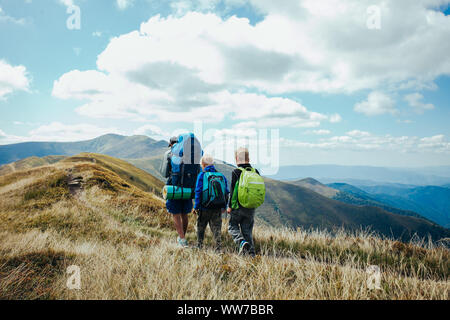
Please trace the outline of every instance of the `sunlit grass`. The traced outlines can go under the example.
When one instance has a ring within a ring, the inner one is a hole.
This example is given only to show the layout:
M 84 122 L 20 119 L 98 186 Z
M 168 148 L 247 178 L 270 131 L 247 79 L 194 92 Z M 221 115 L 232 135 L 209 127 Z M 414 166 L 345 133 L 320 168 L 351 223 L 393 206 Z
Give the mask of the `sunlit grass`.
M 449 249 L 422 240 L 407 244 L 390 240 L 383 240 L 366 231 L 348 233 L 343 231 L 333 234 L 318 230 L 293 230 L 256 226 L 254 232 L 258 254 L 256 258 L 238 256 L 236 248 L 226 231 L 226 219 L 223 225 L 223 254 L 214 253 L 213 241 L 209 231 L 205 242 L 206 250 L 182 249 L 176 246 L 176 237 L 171 218 L 164 209 L 164 203 L 158 196 L 144 191 L 156 187 L 149 176 L 141 176 L 138 181 L 131 179 L 138 171 L 128 175 L 125 164 L 103 163 L 109 160 L 92 156 L 72 160 L 68 159 L 51 166 L 33 169 L 24 174 L 20 171 L 0 178 L 0 299 L 443 299 L 448 300 L 450 259 Z M 377 264 L 382 269 L 381 290 L 372 290 L 367 287 L 366 267 Z M 66 286 L 67 276 L 66 267 L 75 264 L 81 268 L 81 290 L 69 290 Z M 66 183 L 69 174 L 83 177 L 84 187 L 75 197 L 68 192 Z M 195 240 L 195 217 L 191 215 L 187 238 L 192 245 Z M 148 184 L 141 189 L 141 183 Z

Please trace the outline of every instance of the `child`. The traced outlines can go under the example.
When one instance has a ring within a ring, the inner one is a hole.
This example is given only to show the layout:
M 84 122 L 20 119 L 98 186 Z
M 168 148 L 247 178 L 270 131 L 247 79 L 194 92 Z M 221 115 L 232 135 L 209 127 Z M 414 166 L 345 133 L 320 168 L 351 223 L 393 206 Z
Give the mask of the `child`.
M 236 185 L 240 178 L 242 170 L 238 168 L 252 168 L 249 162 L 249 152 L 247 148 L 240 147 L 235 153 L 236 165 L 239 167 L 233 171 L 230 190 L 231 198 L 230 196 L 227 212 L 231 215 L 229 223 L 228 230 L 234 241 L 239 247 L 239 254 L 247 253 L 255 257 L 255 250 L 252 235 L 254 223 L 255 209 L 250 209 L 242 207 L 237 199 L 233 200 L 232 198 L 236 196 L 234 192 Z M 232 203 L 236 201 L 239 205 L 239 209 L 232 209 Z M 256 169 L 256 172 L 259 176 L 259 173 Z
M 222 210 L 226 209 L 227 203 L 227 198 L 229 193 L 226 179 L 224 175 L 216 171 L 215 167 L 213 166 L 214 160 L 212 156 L 208 155 L 204 155 L 201 160 L 202 171 L 197 178 L 195 193 L 195 198 L 194 213 L 198 214 L 197 225 L 198 248 L 202 248 L 206 228 L 208 223 L 213 234 L 214 239 L 216 243 L 216 250 L 220 251 L 221 245 Z

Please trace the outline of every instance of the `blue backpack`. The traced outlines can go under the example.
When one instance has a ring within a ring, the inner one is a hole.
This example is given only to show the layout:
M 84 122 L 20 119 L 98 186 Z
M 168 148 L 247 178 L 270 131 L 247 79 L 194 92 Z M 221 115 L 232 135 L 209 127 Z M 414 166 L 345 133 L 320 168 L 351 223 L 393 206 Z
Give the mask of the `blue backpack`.
M 200 162 L 203 152 L 199 141 L 192 132 L 188 134 L 183 134 L 178 137 L 178 143 L 173 146 L 171 153 L 171 165 L 172 173 L 170 181 L 172 185 L 184 188 L 195 188 L 197 177 L 200 171 Z
M 223 174 L 218 172 L 205 172 L 203 178 L 202 202 L 202 206 L 207 209 L 221 209 L 226 208 L 227 204 L 226 197 L 226 182 L 225 178 Z

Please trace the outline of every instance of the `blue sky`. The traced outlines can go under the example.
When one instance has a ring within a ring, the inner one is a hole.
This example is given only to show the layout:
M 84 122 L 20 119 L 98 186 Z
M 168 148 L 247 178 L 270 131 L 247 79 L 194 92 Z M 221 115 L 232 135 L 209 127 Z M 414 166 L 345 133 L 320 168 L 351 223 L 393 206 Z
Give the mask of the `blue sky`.
M 211 148 L 231 149 L 221 137 L 232 136 L 239 142 L 247 137 L 262 145 L 270 143 L 259 136 L 261 131 L 279 130 L 279 159 L 272 160 L 281 164 L 308 164 L 327 163 L 357 165 L 403 166 L 449 165 L 450 73 L 450 21 L 447 1 L 436 0 L 404 1 L 324 1 L 319 4 L 313 1 L 286 1 L 282 7 L 270 1 L 240 0 L 205 1 L 103 0 L 0 0 L 0 132 L 0 144 L 28 141 L 71 141 L 91 138 L 109 132 L 131 135 L 144 133 L 159 140 L 184 129 L 193 131 L 194 121 L 202 121 L 204 130 L 217 130 Z M 80 7 L 82 28 L 70 31 L 65 23 L 71 15 L 65 11 L 72 5 Z M 380 28 L 369 28 L 368 21 L 377 22 L 377 16 L 368 13 L 366 8 L 378 3 Z M 229 151 L 223 158 L 230 160 Z

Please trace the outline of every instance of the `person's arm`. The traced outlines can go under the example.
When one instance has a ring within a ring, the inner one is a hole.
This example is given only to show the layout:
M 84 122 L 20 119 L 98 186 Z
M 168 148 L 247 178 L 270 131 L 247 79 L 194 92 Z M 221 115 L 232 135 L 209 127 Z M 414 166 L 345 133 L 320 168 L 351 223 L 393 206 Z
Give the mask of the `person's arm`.
M 199 210 L 201 206 L 201 198 L 203 187 L 203 177 L 204 173 L 202 172 L 198 175 L 197 179 L 195 191 L 195 200 L 194 209 Z
M 223 174 L 225 185 L 225 195 L 226 203 L 228 204 L 229 202 L 230 194 L 228 186 L 228 182 L 225 176 Z
M 169 157 L 169 153 L 167 152 L 165 153 L 164 154 L 163 159 L 161 163 L 160 170 L 161 176 L 162 174 L 164 178 L 168 178 L 168 172 L 169 170 L 168 165 L 170 164 Z
M 228 207 L 231 208 L 231 203 L 232 197 L 236 183 L 237 183 L 237 177 L 235 171 L 233 169 L 232 176 L 230 187 L 230 194 L 228 202 Z

